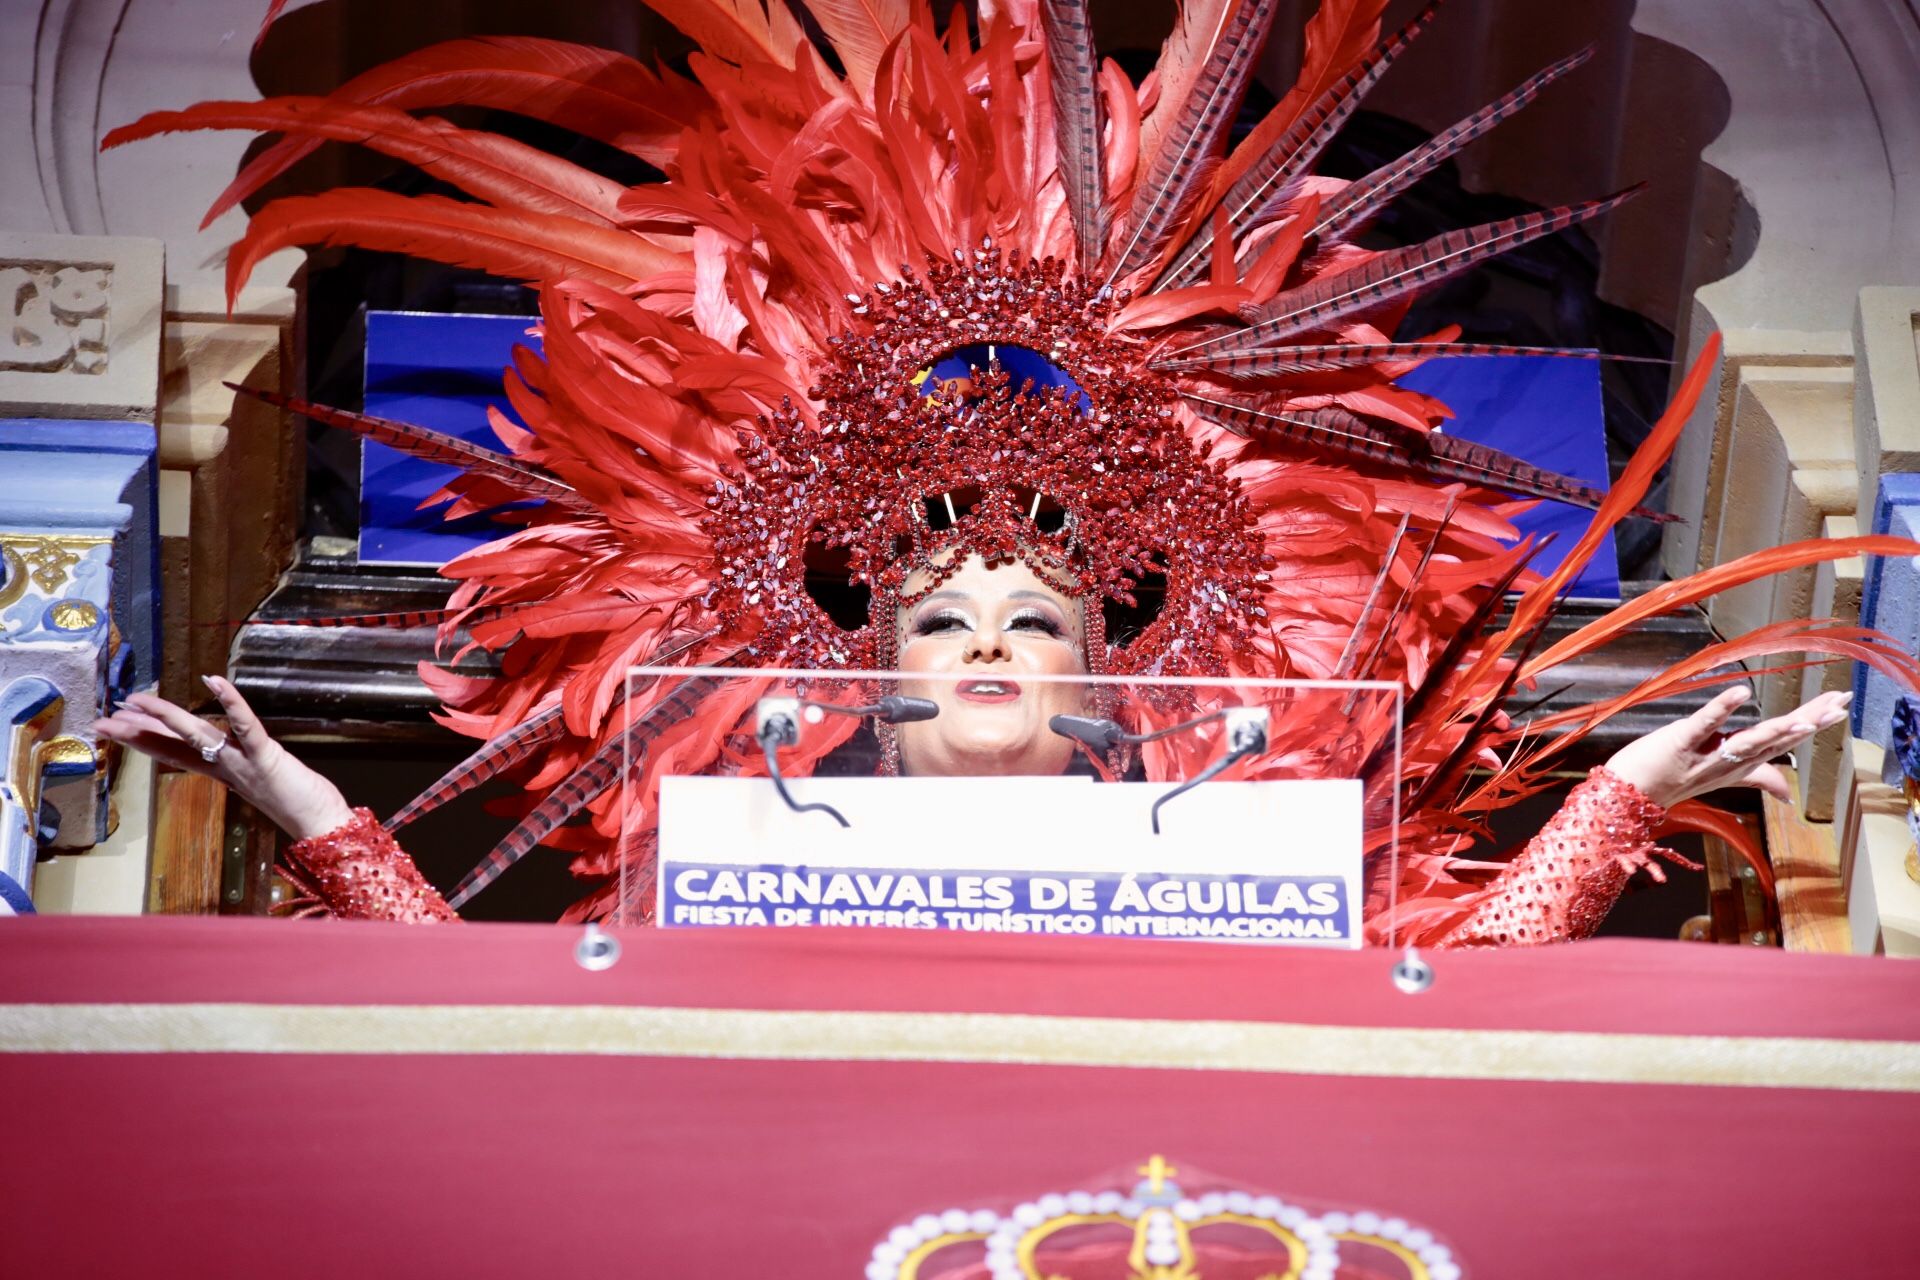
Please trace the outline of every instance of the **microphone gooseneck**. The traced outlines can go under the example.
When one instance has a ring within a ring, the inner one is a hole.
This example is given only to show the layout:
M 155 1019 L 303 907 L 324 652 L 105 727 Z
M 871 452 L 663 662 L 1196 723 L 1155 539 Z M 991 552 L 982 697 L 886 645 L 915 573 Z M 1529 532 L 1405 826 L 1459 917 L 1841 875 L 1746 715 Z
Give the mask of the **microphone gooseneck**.
M 778 747 L 798 745 L 800 737 L 799 699 L 771 697 L 761 699 L 756 706 L 756 738 L 761 746 L 769 777 L 782 801 L 795 814 L 818 810 L 828 814 L 843 828 L 850 828 L 848 820 L 833 806 L 818 802 L 801 804 L 791 796 L 779 767 L 777 753 Z
M 1150 812 L 1153 834 L 1161 834 L 1159 815 L 1161 808 L 1180 795 L 1210 780 L 1239 761 L 1262 753 L 1267 749 L 1269 714 L 1265 707 L 1238 707 L 1226 709 L 1216 715 L 1226 720 L 1229 751 L 1193 777 L 1175 787 L 1156 800 Z
M 1173 799 L 1215 777 L 1239 761 L 1262 753 L 1267 749 L 1269 713 L 1265 707 L 1228 707 L 1146 734 L 1131 734 L 1113 719 L 1060 714 L 1049 718 L 1049 728 L 1055 733 L 1080 743 L 1098 755 L 1105 755 L 1122 744 L 1136 744 L 1154 741 L 1221 719 L 1226 720 L 1229 752 L 1196 775 L 1160 797 L 1153 805 L 1150 815 L 1154 834 L 1160 834 L 1159 810 Z

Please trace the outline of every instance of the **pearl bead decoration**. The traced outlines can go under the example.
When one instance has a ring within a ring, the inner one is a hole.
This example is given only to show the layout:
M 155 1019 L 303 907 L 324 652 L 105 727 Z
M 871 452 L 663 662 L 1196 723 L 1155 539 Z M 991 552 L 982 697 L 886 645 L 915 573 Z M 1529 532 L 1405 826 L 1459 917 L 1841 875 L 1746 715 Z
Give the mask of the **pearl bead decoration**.
M 990 1280 L 1032 1280 L 1020 1261 L 1022 1241 L 1064 1218 L 1106 1218 L 1133 1227 L 1141 1242 L 1143 1259 L 1154 1267 L 1174 1267 L 1189 1259 L 1183 1233 L 1203 1233 L 1218 1220 L 1248 1219 L 1287 1231 L 1298 1238 L 1307 1253 L 1298 1280 L 1335 1280 L 1340 1264 L 1340 1237 L 1346 1234 L 1398 1245 L 1419 1259 L 1427 1280 L 1461 1280 L 1462 1270 L 1447 1247 L 1437 1242 L 1430 1231 L 1413 1227 L 1404 1219 L 1366 1210 L 1315 1214 L 1275 1197 L 1240 1191 L 1211 1191 L 1196 1197 L 1177 1197 L 1178 1188 L 1169 1182 L 1167 1200 L 1145 1205 L 1113 1190 L 1049 1193 L 1016 1205 L 1004 1214 L 988 1209 L 955 1208 L 920 1215 L 891 1231 L 874 1249 L 863 1274 L 870 1280 L 902 1280 L 908 1258 L 927 1245 L 959 1247 L 976 1238 L 982 1246 Z

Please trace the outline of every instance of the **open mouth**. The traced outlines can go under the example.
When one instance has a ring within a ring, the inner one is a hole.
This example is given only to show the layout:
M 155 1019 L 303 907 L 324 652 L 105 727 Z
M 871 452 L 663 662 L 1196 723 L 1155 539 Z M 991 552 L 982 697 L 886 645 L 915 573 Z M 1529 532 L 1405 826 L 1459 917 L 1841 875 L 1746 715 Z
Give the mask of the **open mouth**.
M 985 680 L 975 679 L 960 682 L 956 687 L 956 696 L 965 701 L 980 703 L 1002 703 L 1017 700 L 1021 692 L 1019 684 L 1009 680 Z

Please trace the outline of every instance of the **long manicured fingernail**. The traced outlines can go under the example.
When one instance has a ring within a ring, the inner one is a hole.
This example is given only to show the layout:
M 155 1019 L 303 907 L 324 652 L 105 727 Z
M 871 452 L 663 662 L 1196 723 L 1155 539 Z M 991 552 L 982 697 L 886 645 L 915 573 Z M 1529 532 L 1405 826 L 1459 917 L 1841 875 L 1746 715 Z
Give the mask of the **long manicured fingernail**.
M 209 674 L 203 674 L 200 678 L 205 686 L 212 692 L 217 695 L 221 692 L 219 682 L 217 678 Z
M 1808 734 L 1815 731 L 1815 725 L 1804 722 L 1793 722 L 1788 727 L 1789 731 L 1796 734 Z
M 1846 707 L 1853 701 L 1854 694 L 1850 691 L 1839 694 L 1836 700 L 1836 705 L 1842 707 Z
M 1823 714 L 1819 719 L 1820 726 L 1824 728 L 1839 724 L 1848 718 L 1845 709 L 1833 709 Z

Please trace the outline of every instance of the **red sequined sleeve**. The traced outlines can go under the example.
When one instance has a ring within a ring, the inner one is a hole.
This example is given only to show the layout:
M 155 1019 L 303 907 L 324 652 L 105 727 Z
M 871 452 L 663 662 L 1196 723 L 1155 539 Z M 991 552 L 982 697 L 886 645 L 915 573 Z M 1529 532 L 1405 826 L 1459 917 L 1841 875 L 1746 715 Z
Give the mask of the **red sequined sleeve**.
M 1602 766 L 1571 791 L 1564 806 L 1497 878 L 1457 929 L 1440 939 L 1440 946 L 1529 945 L 1590 937 L 1616 901 L 1632 873 L 1658 856 L 1674 857 L 1652 845 L 1652 832 L 1666 817 L 1665 811 L 1628 783 Z
M 368 809 L 356 808 L 352 820 L 333 831 L 298 842 L 286 851 L 288 878 L 311 895 L 326 913 L 335 917 L 417 923 L 458 921 L 458 916 L 439 893 L 421 875 L 412 860 Z

